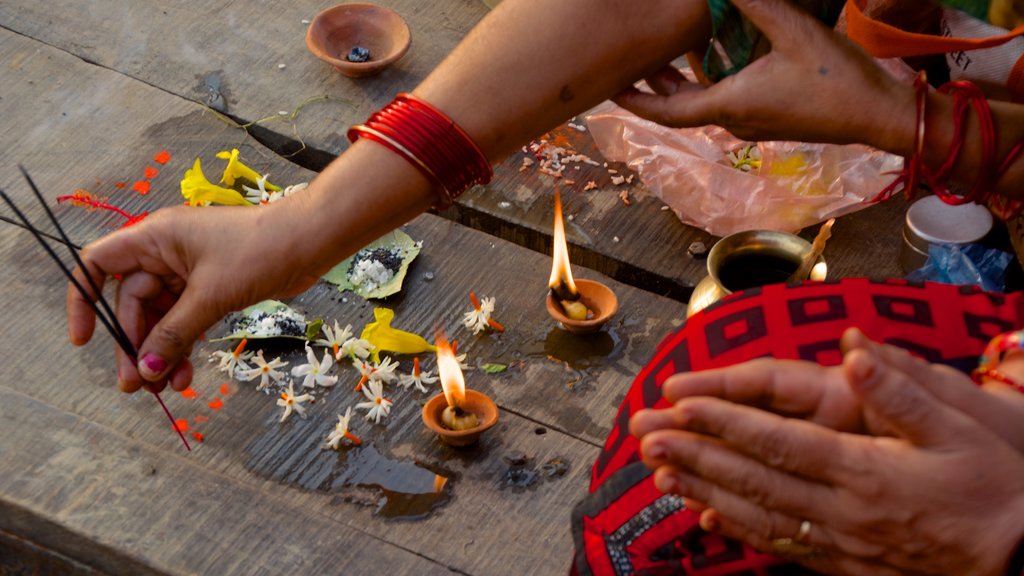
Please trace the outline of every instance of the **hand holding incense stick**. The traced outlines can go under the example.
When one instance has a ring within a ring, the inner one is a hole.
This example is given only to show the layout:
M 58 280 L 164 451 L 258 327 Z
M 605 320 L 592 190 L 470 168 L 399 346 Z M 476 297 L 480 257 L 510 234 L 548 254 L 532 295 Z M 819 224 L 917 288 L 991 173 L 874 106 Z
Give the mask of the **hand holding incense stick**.
M 45 239 L 4 191 L 0 189 L 0 196 L 11 209 L 26 228 L 36 239 L 86 301 L 90 303 L 96 316 L 125 353 L 134 360 L 137 356 L 136 349 L 104 297 L 100 288 L 91 276 L 87 272 L 82 273 L 95 297 L 95 301 L 86 289 L 70 271 Z M 23 167 L 19 166 L 20 170 L 59 234 L 61 239 L 80 268 L 84 271 L 85 267 L 74 246 L 49 207 L 34 182 Z M 160 397 L 156 392 L 152 392 L 188 451 L 190 447 L 182 432 L 175 423 L 174 418 Z

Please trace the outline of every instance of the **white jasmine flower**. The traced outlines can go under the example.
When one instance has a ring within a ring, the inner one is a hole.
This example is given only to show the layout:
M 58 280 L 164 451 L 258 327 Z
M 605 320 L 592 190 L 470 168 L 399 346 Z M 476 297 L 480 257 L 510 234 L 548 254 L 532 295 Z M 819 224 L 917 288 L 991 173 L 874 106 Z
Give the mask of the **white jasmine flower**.
M 375 348 L 368 340 L 353 338 L 348 338 L 342 345 L 340 350 L 341 354 L 354 358 L 366 359 Z
M 338 323 L 335 319 L 333 329 L 325 324 L 321 327 L 326 338 L 316 340 L 314 344 L 332 348 L 334 353 L 334 359 L 340 361 L 342 357 L 342 347 L 352 337 L 352 328 L 351 324 L 347 325 L 344 329 L 340 328 Z
M 264 204 L 269 202 L 270 191 L 268 191 L 265 187 L 269 174 L 267 174 L 257 178 L 256 183 L 257 187 L 253 188 L 243 185 L 242 186 L 247 200 L 255 204 Z
M 474 292 L 470 292 L 470 299 L 474 309 L 464 315 L 463 323 L 467 328 L 472 329 L 474 334 L 476 334 L 490 327 L 499 332 L 504 331 L 504 327 L 491 318 L 495 305 L 495 297 L 478 300 Z
M 247 343 L 247 339 L 243 338 L 236 348 L 232 351 L 214 351 L 211 355 L 210 362 L 219 361 L 218 365 L 218 369 L 228 373 L 231 378 L 236 377 L 236 371 L 246 371 L 252 369 L 246 361 L 253 356 L 253 352 L 244 350 Z
M 286 374 L 276 369 L 288 366 L 287 362 L 282 361 L 280 357 L 276 358 L 268 363 L 264 358 L 262 349 L 256 355 L 253 359 L 253 362 L 256 366 L 247 370 L 239 370 L 237 373 L 239 379 L 245 381 L 250 381 L 258 377 L 261 379 L 256 389 L 261 391 L 267 389 L 271 380 L 278 384 L 282 383 Z
M 353 360 L 353 364 L 362 375 L 360 380 L 355 389 L 357 391 L 363 389 L 363 385 L 368 382 L 394 383 L 397 378 L 395 371 L 398 366 L 397 361 L 392 361 L 389 357 L 385 357 L 378 365 L 364 360 Z
M 367 386 L 362 389 L 364 395 L 370 401 L 357 404 L 356 409 L 364 409 L 368 411 L 365 417 L 368 420 L 373 419 L 375 423 L 379 423 L 381 418 L 388 416 L 393 403 L 382 396 L 383 383 L 378 380 L 371 380 Z
M 419 359 L 417 356 L 414 360 L 414 366 L 411 374 L 400 376 L 400 383 L 403 387 L 408 388 L 413 385 L 420 391 L 426 393 L 428 391 L 424 384 L 432 384 L 438 380 L 438 376 L 432 376 L 429 371 L 421 371 Z
M 304 394 L 296 397 L 292 382 L 289 383 L 287 392 L 282 392 L 280 397 L 277 401 L 277 405 L 285 409 L 279 422 L 284 422 L 294 409 L 302 418 L 305 414 L 305 408 L 301 405 L 305 402 L 313 403 L 314 397 L 310 394 Z
M 329 387 L 334 386 L 337 382 L 338 376 L 328 376 L 328 372 L 333 364 L 330 353 L 325 351 L 323 360 L 318 363 L 314 352 L 307 344 L 306 349 L 308 363 L 297 366 L 292 369 L 292 376 L 297 377 L 304 377 L 302 385 L 305 388 L 312 388 L 318 385 L 325 387 Z
M 338 415 L 338 422 L 327 438 L 323 448 L 330 448 L 338 450 L 341 440 L 346 439 L 356 445 L 361 444 L 362 440 L 349 431 L 349 424 L 351 416 L 352 408 L 348 407 L 344 415 Z

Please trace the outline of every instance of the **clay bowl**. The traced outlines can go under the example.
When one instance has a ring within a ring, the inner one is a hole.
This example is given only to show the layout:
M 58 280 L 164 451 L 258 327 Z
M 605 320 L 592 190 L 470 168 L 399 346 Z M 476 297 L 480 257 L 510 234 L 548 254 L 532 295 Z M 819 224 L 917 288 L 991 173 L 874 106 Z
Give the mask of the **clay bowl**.
M 594 317 L 584 320 L 575 320 L 566 316 L 561 306 L 549 290 L 546 301 L 547 309 L 550 315 L 564 326 L 567 331 L 576 334 L 589 334 L 598 331 L 616 312 L 618 308 L 617 298 L 610 288 L 599 282 L 583 279 L 575 279 L 575 283 L 583 304 L 594 313 Z
M 334 66 L 342 74 L 355 78 L 371 76 L 379 73 L 402 57 L 409 49 L 411 42 L 411 34 L 408 26 L 402 17 L 393 10 L 371 4 L 352 3 L 336 5 L 321 12 L 310 23 L 306 37 L 306 44 L 311 53 Z M 351 49 L 358 46 L 369 50 L 370 59 L 365 62 L 351 62 L 346 59 Z
M 422 407 L 422 418 L 426 426 L 438 434 L 443 442 L 453 446 L 466 446 L 476 443 L 482 433 L 496 424 L 498 420 L 498 409 L 494 402 L 487 396 L 474 390 L 467 389 L 465 393 L 465 401 L 462 407 L 464 411 L 475 413 L 480 424 L 472 429 L 456 431 L 446 428 L 442 423 L 442 413 L 448 405 L 443 393 L 433 397 Z

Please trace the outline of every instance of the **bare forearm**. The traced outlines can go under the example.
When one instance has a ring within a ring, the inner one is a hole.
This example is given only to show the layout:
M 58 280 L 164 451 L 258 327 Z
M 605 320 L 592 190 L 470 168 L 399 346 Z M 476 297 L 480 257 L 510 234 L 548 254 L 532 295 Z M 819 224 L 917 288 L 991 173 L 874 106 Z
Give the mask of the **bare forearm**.
M 710 27 L 705 0 L 654 0 L 636 3 L 624 0 L 507 0 L 489 14 L 414 92 L 455 120 L 477 143 L 491 162 L 496 162 L 554 126 L 604 100 L 708 38 Z M 433 200 L 429 181 L 405 160 L 373 142 L 358 141 L 319 176 L 291 218 L 318 237 L 305 245 L 318 247 L 309 267 L 321 268 L 344 257 L 370 241 L 427 209 Z
M 452 117 L 472 135 L 493 163 L 531 139 L 608 98 L 706 40 L 710 34 L 710 21 L 705 0 L 648 0 L 641 2 L 617 0 L 506 0 L 483 20 L 436 70 L 414 92 Z

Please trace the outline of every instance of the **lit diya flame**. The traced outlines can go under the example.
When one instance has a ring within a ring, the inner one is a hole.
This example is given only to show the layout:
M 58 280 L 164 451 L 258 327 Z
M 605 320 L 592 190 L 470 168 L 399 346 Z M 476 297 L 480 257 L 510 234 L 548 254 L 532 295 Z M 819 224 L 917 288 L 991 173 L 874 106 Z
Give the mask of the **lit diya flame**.
M 476 414 L 462 409 L 466 399 L 465 381 L 459 363 L 443 329 L 438 328 L 436 332 L 436 351 L 438 372 L 445 398 L 448 405 L 442 413 L 442 422 L 449 430 L 466 430 L 477 427 L 479 423 Z
M 555 189 L 555 198 L 552 269 L 548 285 L 556 299 L 561 305 L 567 317 L 576 320 L 585 320 L 589 313 L 587 307 L 579 301 L 580 296 L 572 276 L 564 227 L 560 191 Z

